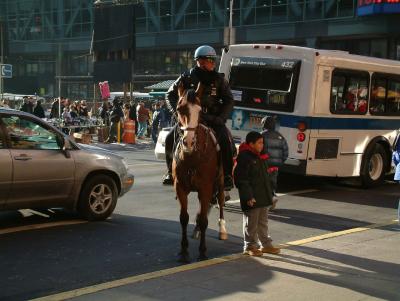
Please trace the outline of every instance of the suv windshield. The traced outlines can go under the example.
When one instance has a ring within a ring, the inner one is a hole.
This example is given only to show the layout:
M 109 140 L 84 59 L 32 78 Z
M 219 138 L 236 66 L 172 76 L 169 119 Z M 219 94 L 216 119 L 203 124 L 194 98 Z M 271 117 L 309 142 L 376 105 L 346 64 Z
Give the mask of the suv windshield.
M 239 58 L 233 58 L 231 63 L 230 84 L 235 101 L 235 105 L 270 110 L 293 111 L 295 95 L 296 94 L 298 77 L 300 69 L 300 60 L 284 59 L 258 58 L 241 57 Z

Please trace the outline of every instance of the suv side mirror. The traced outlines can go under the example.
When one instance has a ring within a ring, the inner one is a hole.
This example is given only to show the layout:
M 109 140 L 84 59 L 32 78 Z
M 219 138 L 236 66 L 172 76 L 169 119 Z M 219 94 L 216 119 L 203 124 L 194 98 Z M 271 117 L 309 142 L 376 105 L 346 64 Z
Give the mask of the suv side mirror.
M 56 141 L 57 144 L 60 149 L 63 149 L 64 145 L 64 137 L 60 135 L 57 134 L 55 137 Z

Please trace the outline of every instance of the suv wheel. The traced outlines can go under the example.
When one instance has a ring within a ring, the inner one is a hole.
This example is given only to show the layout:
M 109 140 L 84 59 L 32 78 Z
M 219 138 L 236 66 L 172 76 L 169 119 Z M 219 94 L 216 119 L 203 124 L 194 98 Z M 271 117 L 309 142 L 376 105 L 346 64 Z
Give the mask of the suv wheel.
M 103 220 L 107 218 L 111 215 L 115 208 L 117 201 L 117 188 L 115 183 L 113 179 L 108 176 L 104 175 L 96 175 L 86 181 L 80 195 L 79 204 L 78 208 L 79 212 L 85 219 L 94 221 L 95 220 Z

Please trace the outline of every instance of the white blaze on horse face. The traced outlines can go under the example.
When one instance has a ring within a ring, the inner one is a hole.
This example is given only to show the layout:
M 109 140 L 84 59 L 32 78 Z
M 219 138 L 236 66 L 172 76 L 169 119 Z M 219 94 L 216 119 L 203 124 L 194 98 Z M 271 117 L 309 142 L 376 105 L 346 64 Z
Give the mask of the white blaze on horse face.
M 182 124 L 184 128 L 188 128 L 195 129 L 198 125 L 201 108 L 200 106 L 196 104 L 188 103 L 189 114 L 189 118 L 184 118 L 186 122 L 186 124 Z M 193 130 L 184 130 L 184 141 L 185 141 L 184 145 L 185 151 L 192 151 L 195 142 L 194 139 L 195 131 Z M 189 122 L 186 121 L 189 119 Z

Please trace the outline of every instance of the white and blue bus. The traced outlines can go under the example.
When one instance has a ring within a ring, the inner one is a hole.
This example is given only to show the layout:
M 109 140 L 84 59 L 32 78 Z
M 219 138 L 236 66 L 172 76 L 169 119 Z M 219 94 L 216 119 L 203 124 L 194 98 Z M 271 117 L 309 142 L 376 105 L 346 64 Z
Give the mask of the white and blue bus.
M 243 141 L 247 132 L 251 130 L 261 131 L 261 119 L 267 115 L 276 116 L 278 129 L 287 140 L 289 147 L 289 156 L 282 170 L 289 172 L 306 175 L 341 177 L 360 176 L 365 187 L 381 184 L 386 173 L 391 170 L 391 152 L 393 143 L 400 130 L 400 62 L 396 61 L 353 55 L 342 51 L 321 50 L 292 46 L 268 44 L 256 45 L 232 45 L 223 51 L 219 71 L 224 73 L 230 84 L 235 100 L 235 105 L 232 117 L 229 121 L 234 138 Z

